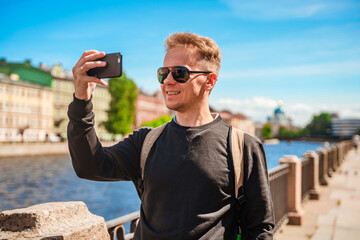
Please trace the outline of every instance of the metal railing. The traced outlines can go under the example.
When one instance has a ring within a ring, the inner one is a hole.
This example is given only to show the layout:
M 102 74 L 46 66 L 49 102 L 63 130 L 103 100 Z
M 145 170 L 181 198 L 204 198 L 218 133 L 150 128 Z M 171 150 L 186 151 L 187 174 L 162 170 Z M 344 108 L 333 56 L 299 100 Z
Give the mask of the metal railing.
M 302 163 L 301 180 L 301 193 L 302 201 L 304 201 L 308 196 L 313 185 L 314 184 L 310 181 L 312 180 L 311 178 L 313 175 L 311 171 L 312 171 L 312 167 L 309 159 L 304 159 L 300 162 Z
M 140 217 L 140 211 L 137 211 L 112 220 L 110 220 L 106 222 L 106 226 L 110 235 L 111 240 L 116 240 L 114 239 L 121 240 L 129 240 L 133 238 L 136 227 Z M 124 224 L 128 222 L 132 222 L 130 224 L 130 233 L 125 234 L 125 231 Z
M 289 164 L 283 164 L 269 170 L 270 189 L 272 197 L 274 208 L 275 222 L 275 226 L 274 231 L 277 231 L 281 226 L 287 222 L 288 210 L 288 206 L 287 202 L 288 196 L 288 184 Z

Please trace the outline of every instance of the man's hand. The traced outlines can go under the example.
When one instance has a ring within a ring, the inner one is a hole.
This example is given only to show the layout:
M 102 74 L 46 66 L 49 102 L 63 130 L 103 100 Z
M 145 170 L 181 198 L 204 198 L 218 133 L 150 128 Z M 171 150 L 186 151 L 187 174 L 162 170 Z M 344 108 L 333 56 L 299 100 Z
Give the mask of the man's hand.
M 85 51 L 72 70 L 74 79 L 75 93 L 75 97 L 79 99 L 86 100 L 90 99 L 92 93 L 98 83 L 105 86 L 108 84 L 104 80 L 89 76 L 86 73 L 88 70 L 97 67 L 102 67 L 106 66 L 106 62 L 98 61 L 94 61 L 105 56 L 105 52 L 100 52 L 96 50 L 88 50 L 90 51 Z

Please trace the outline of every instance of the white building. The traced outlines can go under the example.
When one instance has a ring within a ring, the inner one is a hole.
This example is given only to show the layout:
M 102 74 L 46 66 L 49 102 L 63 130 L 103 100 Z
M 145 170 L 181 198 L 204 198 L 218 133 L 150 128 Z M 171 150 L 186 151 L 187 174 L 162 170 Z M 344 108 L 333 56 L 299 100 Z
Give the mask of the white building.
M 332 119 L 331 124 L 331 131 L 333 136 L 349 138 L 350 137 L 360 128 L 360 118 L 356 119 Z
M 269 116 L 267 119 L 267 123 L 269 123 L 272 127 L 272 135 L 275 136 L 279 133 L 280 127 L 292 128 L 293 126 L 293 117 L 291 116 L 289 116 L 283 111 L 282 106 L 283 105 L 282 101 L 279 101 L 277 108 L 274 111 L 273 116 Z

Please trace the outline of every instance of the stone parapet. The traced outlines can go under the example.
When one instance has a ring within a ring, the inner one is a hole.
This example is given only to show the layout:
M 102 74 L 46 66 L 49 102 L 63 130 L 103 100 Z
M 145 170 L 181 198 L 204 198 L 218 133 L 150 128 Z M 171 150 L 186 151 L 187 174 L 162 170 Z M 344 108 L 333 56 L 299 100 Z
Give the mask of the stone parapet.
M 281 164 L 289 163 L 290 167 L 288 177 L 288 190 L 287 188 L 288 196 L 288 202 L 287 200 L 288 208 L 288 216 L 289 220 L 288 224 L 293 225 L 301 225 L 302 222 L 303 212 L 301 200 L 301 182 L 302 173 L 301 175 L 302 168 L 300 159 L 296 156 L 292 155 L 286 155 L 278 161 Z
M 87 240 L 94 239 L 109 240 L 110 238 L 103 218 L 99 216 L 94 215 L 89 212 L 84 202 L 53 202 L 51 203 L 47 203 L 35 205 L 27 208 L 4 211 L 0 213 L 0 239 L 13 240 L 28 240 L 26 239 L 39 240 L 49 239 L 54 240 Z
M 310 199 L 313 199 L 318 200 L 320 195 L 318 190 L 319 188 L 319 158 L 318 154 L 314 151 L 308 151 L 304 153 L 303 158 L 305 158 L 309 159 L 310 163 L 310 168 L 309 177 L 311 188 L 309 193 Z
M 328 171 L 328 153 L 326 149 L 324 148 L 319 148 L 317 151 L 317 153 L 319 157 L 319 181 L 321 185 L 328 185 L 328 176 L 329 178 Z

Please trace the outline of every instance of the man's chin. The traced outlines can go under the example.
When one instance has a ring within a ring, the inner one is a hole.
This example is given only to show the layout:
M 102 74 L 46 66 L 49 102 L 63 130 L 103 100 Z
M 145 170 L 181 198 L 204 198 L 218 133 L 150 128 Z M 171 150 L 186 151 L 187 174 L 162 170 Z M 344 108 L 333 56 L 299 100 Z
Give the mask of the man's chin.
M 183 106 L 171 104 L 166 104 L 167 108 L 170 110 L 177 111 L 175 112 L 181 111 L 182 107 Z

